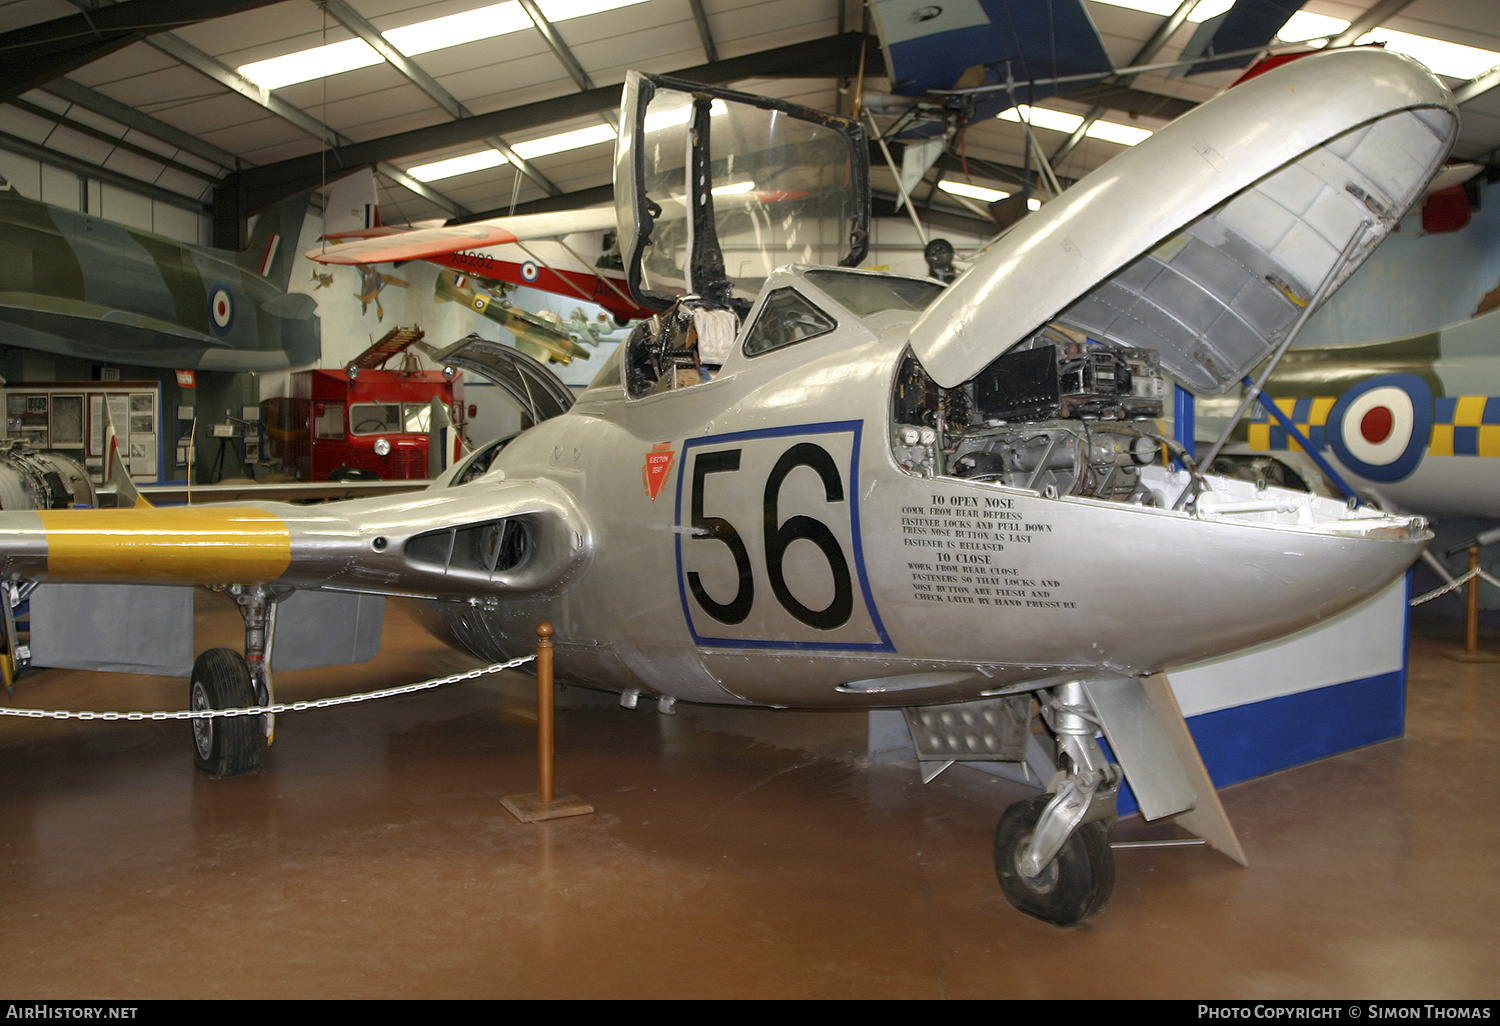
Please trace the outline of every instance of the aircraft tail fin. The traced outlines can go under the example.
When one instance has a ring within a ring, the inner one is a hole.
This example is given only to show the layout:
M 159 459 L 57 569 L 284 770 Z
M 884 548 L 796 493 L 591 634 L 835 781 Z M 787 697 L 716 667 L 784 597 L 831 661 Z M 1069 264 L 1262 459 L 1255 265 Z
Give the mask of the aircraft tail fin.
M 324 234 L 328 236 L 360 231 L 381 226 L 374 176 L 371 168 L 366 167 L 333 183 L 330 189 L 324 215 Z
M 299 250 L 299 240 L 309 204 L 307 195 L 291 198 L 268 209 L 259 215 L 255 223 L 248 247 L 237 255 L 236 262 L 243 268 L 268 279 L 280 290 L 286 291 Z
M 141 495 L 134 484 L 120 447 L 117 431 L 106 399 L 104 406 L 106 416 L 105 443 L 106 464 L 105 477 L 106 489 L 113 489 L 116 508 L 148 507 L 152 504 Z

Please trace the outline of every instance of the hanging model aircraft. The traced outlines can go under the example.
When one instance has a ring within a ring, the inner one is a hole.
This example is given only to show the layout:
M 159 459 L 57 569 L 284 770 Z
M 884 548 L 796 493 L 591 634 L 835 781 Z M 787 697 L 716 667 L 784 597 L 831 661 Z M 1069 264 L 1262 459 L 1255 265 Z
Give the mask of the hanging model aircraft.
M 392 275 L 381 273 L 369 266 L 361 266 L 359 270 L 361 279 L 359 289 L 355 296 L 361 303 L 361 312 L 366 313 L 371 302 L 375 304 L 377 311 L 377 321 L 383 321 L 383 305 L 380 299 L 380 293 L 388 286 L 407 287 L 408 283 L 403 279 Z
M 457 302 L 502 326 L 512 334 L 517 348 L 541 362 L 555 362 L 566 365 L 576 358 L 588 359 L 591 353 L 564 327 L 560 319 L 556 324 L 539 315 L 515 306 L 503 297 L 497 298 L 478 286 L 470 276 L 444 269 L 439 272 L 434 291 L 435 302 Z
M 249 248 L 241 253 L 183 244 L 159 235 L 21 197 L 9 183 L 0 178 L 0 321 L 3 344 L 115 364 L 235 372 L 268 371 L 316 361 L 321 353 L 316 304 L 309 296 L 285 291 L 305 205 L 289 204 L 262 214 Z
M 368 277 L 376 264 L 424 260 L 482 280 L 530 287 L 596 303 L 621 320 L 643 318 L 651 313 L 631 298 L 623 271 L 600 253 L 595 253 L 592 263 L 564 240 L 570 236 L 614 230 L 615 212 L 607 207 L 512 216 L 452 225 L 413 227 L 349 224 L 335 216 L 350 208 L 375 222 L 373 177 L 365 170 L 334 184 L 325 243 L 305 254 L 311 260 L 325 265 L 358 267 Z M 343 198 L 344 194 L 369 191 L 369 203 L 353 203 Z
M 487 660 L 526 653 L 542 620 L 555 624 L 557 673 L 571 683 L 679 701 L 786 707 L 908 707 L 1032 723 L 1034 701 L 1056 741 L 1059 771 L 1048 793 L 1010 807 L 997 828 L 994 859 L 1005 894 L 1019 909 L 1055 924 L 1079 924 L 1104 907 L 1115 876 L 1107 839 L 1123 769 L 1148 820 L 1216 802 L 1176 706 L 1144 682 L 1147 675 L 1278 637 L 1351 606 L 1401 575 L 1431 538 L 1422 521 L 1288 490 L 1163 467 L 1154 424 L 1169 375 L 1201 395 L 1222 394 L 1284 341 L 1395 225 L 1450 149 L 1458 123 L 1451 95 L 1422 67 L 1392 53 L 1337 51 L 1294 63 L 1220 96 L 1171 124 L 1021 223 L 953 284 L 851 269 L 867 245 L 866 143 L 857 124 L 788 104 L 632 73 L 627 80 L 615 179 L 621 243 L 634 296 L 658 315 L 639 324 L 569 411 L 477 453 L 421 494 L 308 508 L 268 502 L 196 507 L 0 513 L 0 575 L 6 580 L 227 586 L 246 617 L 246 652 L 206 651 L 190 674 L 193 707 L 243 707 L 270 694 L 276 603 L 289 593 L 417 596 L 438 633 Z M 222 775 L 255 768 L 262 734 L 251 716 L 194 721 L 199 765 Z M 715 203 L 720 183 L 787 181 L 788 166 L 816 168 L 793 201 Z M 1095 738 L 1101 728 L 1120 764 L 1109 762 Z

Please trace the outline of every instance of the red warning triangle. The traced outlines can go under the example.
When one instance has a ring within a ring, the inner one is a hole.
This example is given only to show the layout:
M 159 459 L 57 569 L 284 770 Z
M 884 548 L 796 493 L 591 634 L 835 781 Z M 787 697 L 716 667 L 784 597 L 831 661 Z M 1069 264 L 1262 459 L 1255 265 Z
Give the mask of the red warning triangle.
M 671 469 L 676 454 L 670 447 L 672 443 L 657 443 L 646 456 L 643 468 L 643 477 L 646 491 L 651 500 L 655 502 L 661 488 Z

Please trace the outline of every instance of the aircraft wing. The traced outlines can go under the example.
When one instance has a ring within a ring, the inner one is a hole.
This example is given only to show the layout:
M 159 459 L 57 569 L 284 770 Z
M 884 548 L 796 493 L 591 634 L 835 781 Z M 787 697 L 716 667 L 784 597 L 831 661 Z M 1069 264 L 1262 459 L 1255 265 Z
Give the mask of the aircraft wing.
M 439 598 L 542 592 L 565 587 L 587 565 L 593 549 L 589 525 L 569 495 L 546 481 L 485 481 L 482 485 L 435 488 L 411 495 L 374 497 L 312 507 L 273 502 L 154 508 L 144 505 L 122 509 L 0 511 L 0 578 L 55 582 L 179 585 L 271 584 L 300 588 Z
M 358 265 L 434 258 L 461 251 L 614 228 L 617 220 L 613 206 L 512 216 L 464 224 L 406 230 L 319 247 L 305 253 L 308 258 L 323 264 Z

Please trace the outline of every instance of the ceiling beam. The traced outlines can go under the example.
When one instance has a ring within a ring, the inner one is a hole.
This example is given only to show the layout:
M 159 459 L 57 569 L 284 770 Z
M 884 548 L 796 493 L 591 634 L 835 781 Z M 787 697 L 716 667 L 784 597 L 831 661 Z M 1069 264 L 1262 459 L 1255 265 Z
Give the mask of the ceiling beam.
M 19 97 L 8 101 L 14 106 L 34 116 L 69 130 L 149 160 L 166 168 L 200 179 L 205 183 L 216 183 L 221 176 L 215 171 L 185 164 L 159 152 L 137 144 L 120 136 L 68 117 L 66 113 L 61 113 L 41 107 Z
M 0 101 L 7 100 L 144 39 L 185 26 L 268 5 L 279 0 L 131 0 L 19 28 L 0 35 L 0 53 L 5 53 L 5 76 L 0 88 Z
M 920 208 L 919 218 L 926 224 L 958 231 L 962 231 L 982 237 L 992 235 L 999 230 L 993 221 L 982 219 L 974 215 L 929 206 Z M 896 206 L 898 197 L 879 193 L 872 193 L 871 217 L 896 218 L 903 222 L 909 222 L 909 216 L 905 210 L 898 210 Z
M 47 148 L 4 132 L 0 132 L 0 149 L 88 178 L 112 185 L 155 201 L 177 207 L 202 216 L 208 209 L 202 200 L 181 194 Z
M 1135 66 L 1150 63 L 1165 45 L 1172 34 L 1177 31 L 1197 4 L 1198 0 L 1181 0 L 1175 11 L 1160 23 L 1155 31 L 1127 66 Z M 1100 99 L 1096 99 L 1082 122 L 1054 152 L 1049 161 L 1054 167 L 1062 162 L 1073 149 L 1083 140 L 1088 130 L 1110 107 Z M 1137 76 L 1126 75 L 1107 80 L 1109 85 L 1122 88 L 1129 87 Z
M 246 164 L 234 155 L 199 138 L 64 77 L 55 79 L 40 87 L 42 91 L 113 121 L 129 129 L 151 137 L 230 171 Z
M 1196 102 L 1178 97 L 1170 96 L 1118 84 L 1098 83 L 1060 95 L 1061 99 L 1088 104 L 1099 108 L 1134 115 L 1142 115 L 1171 121 L 1197 106 Z
M 327 145 L 341 146 L 351 144 L 349 139 L 301 110 L 284 101 L 237 71 L 170 33 L 164 33 L 147 40 L 148 44 L 228 89 L 274 114 Z M 249 214 L 238 212 L 244 208 L 232 199 L 225 204 L 225 188 L 222 184 L 214 190 L 212 234 L 214 245 L 221 248 L 242 249 L 246 243 L 246 222 Z M 464 216 L 470 213 L 466 208 L 392 165 L 377 160 L 372 162 L 377 172 L 448 212 L 450 216 Z M 226 181 L 232 181 L 244 171 L 231 173 Z M 268 203 L 249 212 L 257 213 L 273 204 Z M 318 184 L 322 181 L 289 194 L 296 195 Z
M 708 63 L 716 63 L 719 58 L 714 38 L 701 0 L 689 0 L 691 10 L 694 20 L 705 54 Z
M 1454 91 L 1455 102 L 1459 105 L 1465 104 L 1500 84 L 1500 66 L 1496 66 L 1457 87 Z
M 1353 45 L 1356 40 L 1408 6 L 1413 0 L 1383 0 L 1352 21 L 1346 29 L 1332 38 L 1326 46 L 1332 48 Z
M 147 41 L 149 45 L 208 78 L 217 84 L 234 92 L 276 115 L 326 145 L 344 141 L 344 137 L 298 108 L 293 106 L 247 77 L 176 36 L 166 34 Z
M 473 112 L 443 87 L 415 62 L 391 45 L 375 27 L 342 0 L 326 0 L 323 7 L 334 19 L 364 40 L 398 71 L 455 119 L 471 118 Z M 550 195 L 558 195 L 561 190 L 512 149 L 505 140 L 497 136 L 491 136 L 482 140 L 500 153 L 515 167 Z
M 551 23 L 544 15 L 534 0 L 519 0 L 519 2 L 538 30 L 573 79 L 579 90 L 588 91 L 595 87 L 593 82 Z
M 235 216 L 242 220 L 280 201 L 320 186 L 325 180 L 383 161 L 390 161 L 464 144 L 493 135 L 504 136 L 574 118 L 618 109 L 621 86 L 611 85 L 356 143 L 339 144 L 327 150 L 243 170 L 227 177 L 216 192 L 215 207 L 218 211 L 221 199 L 237 208 Z M 857 72 L 863 33 L 847 33 L 679 70 L 671 75 L 706 84 L 720 84 L 750 77 L 837 77 Z M 867 75 L 885 74 L 873 47 L 867 65 Z

